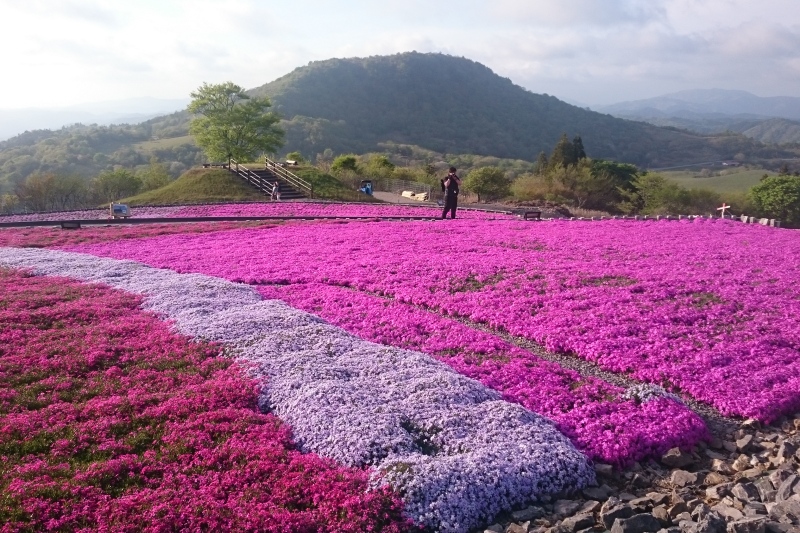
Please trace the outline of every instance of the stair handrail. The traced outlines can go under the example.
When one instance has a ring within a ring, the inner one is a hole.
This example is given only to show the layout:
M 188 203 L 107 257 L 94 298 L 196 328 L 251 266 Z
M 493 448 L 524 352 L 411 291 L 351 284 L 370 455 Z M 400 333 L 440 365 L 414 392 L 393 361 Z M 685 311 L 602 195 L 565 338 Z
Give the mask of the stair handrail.
M 312 184 L 292 173 L 278 163 L 274 162 L 269 158 L 265 156 L 265 166 L 274 173 L 288 182 L 292 185 L 299 189 L 308 190 L 309 198 L 313 198 L 313 188 Z
M 232 171 L 259 189 L 266 194 L 271 194 L 271 188 L 263 184 L 265 180 L 260 176 L 242 164 L 233 159 L 229 159 L 228 169 Z

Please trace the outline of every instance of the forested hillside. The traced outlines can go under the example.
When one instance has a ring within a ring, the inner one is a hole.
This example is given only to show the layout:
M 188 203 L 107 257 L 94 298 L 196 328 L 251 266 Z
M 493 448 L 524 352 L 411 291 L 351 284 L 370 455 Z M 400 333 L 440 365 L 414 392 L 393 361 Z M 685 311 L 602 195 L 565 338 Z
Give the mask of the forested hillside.
M 651 168 L 736 158 L 759 163 L 778 157 L 798 157 L 790 150 L 760 143 L 737 133 L 707 136 L 617 118 L 569 105 L 552 96 L 531 93 L 474 61 L 438 54 L 414 53 L 314 62 L 265 85 L 251 90 L 250 94 L 270 96 L 275 110 L 283 116 L 282 127 L 287 131 L 283 153 L 298 151 L 313 160 L 320 152 L 330 154 L 379 152 L 388 144 L 417 146 L 440 154 L 438 160 L 452 159 L 457 153 L 535 161 L 539 152 L 549 151 L 562 135 L 581 135 L 588 157 L 609 159 Z M 0 143 L 0 193 L 34 173 L 48 172 L 89 177 L 118 166 L 134 168 L 146 165 L 154 155 L 175 175 L 206 159 L 188 134 L 189 114 L 183 111 L 135 125 L 106 126 L 77 125 L 54 131 L 38 129 Z
M 310 63 L 275 81 L 253 90 L 253 94 L 269 96 L 280 113 L 288 120 L 288 146 L 309 155 L 331 148 L 335 152 L 363 152 L 375 150 L 377 143 L 384 141 L 412 144 L 447 153 L 470 153 L 534 160 L 539 152 L 549 150 L 562 134 L 581 135 L 590 157 L 611 159 L 653 167 L 730 158 L 740 153 L 759 158 L 775 157 L 778 152 L 740 135 L 703 136 L 621 119 L 572 106 L 551 96 L 532 93 L 495 74 L 485 66 L 470 60 L 437 54 L 406 53 L 392 56 L 330 60 Z

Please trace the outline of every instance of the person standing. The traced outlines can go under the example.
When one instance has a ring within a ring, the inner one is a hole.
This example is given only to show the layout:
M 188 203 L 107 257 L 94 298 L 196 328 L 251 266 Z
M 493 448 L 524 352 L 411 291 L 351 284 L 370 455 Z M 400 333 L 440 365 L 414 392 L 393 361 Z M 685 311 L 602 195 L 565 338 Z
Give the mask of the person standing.
M 449 172 L 443 181 L 444 191 L 445 196 L 444 209 L 442 215 L 442 219 L 445 219 L 448 211 L 451 213 L 451 219 L 456 219 L 456 213 L 459 189 L 461 181 L 456 172 L 456 167 L 450 167 Z
M 279 197 L 279 185 L 277 180 L 273 183 L 271 193 L 271 200 L 277 200 Z

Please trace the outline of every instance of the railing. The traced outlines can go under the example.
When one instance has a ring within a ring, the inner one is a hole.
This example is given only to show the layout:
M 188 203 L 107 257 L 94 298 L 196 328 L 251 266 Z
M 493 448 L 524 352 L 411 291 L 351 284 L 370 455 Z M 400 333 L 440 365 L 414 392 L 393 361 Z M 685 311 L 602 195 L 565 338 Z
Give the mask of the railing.
M 270 195 L 272 188 L 270 183 L 254 172 L 245 166 L 232 159 L 229 160 L 228 168 L 263 192 L 267 195 Z
M 267 168 L 280 177 L 299 190 L 303 190 L 307 191 L 309 198 L 313 198 L 313 186 L 308 182 L 289 171 L 279 164 L 266 157 L 265 158 L 265 164 Z

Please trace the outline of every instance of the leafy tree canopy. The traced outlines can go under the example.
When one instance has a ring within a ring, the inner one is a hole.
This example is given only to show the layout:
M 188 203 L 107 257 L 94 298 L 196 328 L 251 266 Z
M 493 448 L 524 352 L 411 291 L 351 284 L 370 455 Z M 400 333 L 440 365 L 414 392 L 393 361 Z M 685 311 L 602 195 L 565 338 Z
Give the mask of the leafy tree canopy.
M 510 192 L 511 181 L 505 175 L 501 168 L 494 167 L 482 167 L 470 171 L 462 186 L 467 191 L 477 194 L 479 203 L 482 197 L 487 200 L 498 199 L 507 196 Z
M 341 174 L 349 172 L 355 174 L 359 173 L 358 162 L 356 155 L 352 154 L 344 154 L 335 158 L 331 166 L 331 171 L 335 174 Z
M 139 177 L 129 170 L 125 169 L 119 169 L 101 172 L 93 181 L 93 189 L 101 201 L 110 202 L 123 198 L 137 194 L 142 187 L 142 183 Z
M 252 160 L 263 153 L 272 153 L 282 146 L 284 133 L 278 125 L 280 119 L 277 114 L 267 111 L 272 105 L 267 97 L 251 97 L 245 93 L 243 88 L 231 82 L 226 82 L 221 84 L 204 84 L 196 91 L 191 93 L 192 100 L 187 108 L 189 112 L 195 115 L 189 127 L 190 132 L 209 159 L 218 161 L 226 160 L 230 157 L 242 161 Z
M 800 225 L 800 177 L 785 175 L 768 177 L 751 189 L 750 195 L 755 206 L 762 215 L 780 220 L 788 225 L 795 226 Z

